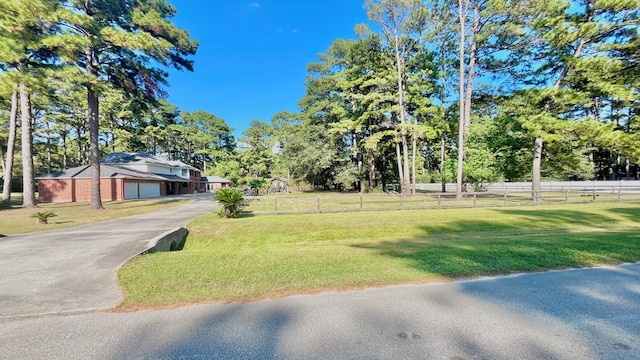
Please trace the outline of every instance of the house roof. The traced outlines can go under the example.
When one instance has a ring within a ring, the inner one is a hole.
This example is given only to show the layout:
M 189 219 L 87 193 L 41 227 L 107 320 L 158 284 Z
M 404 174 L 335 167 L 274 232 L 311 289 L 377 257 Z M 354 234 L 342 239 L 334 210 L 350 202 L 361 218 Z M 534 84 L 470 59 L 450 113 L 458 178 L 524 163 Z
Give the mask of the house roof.
M 117 166 L 101 164 L 100 169 L 100 178 L 119 178 L 145 180 L 168 180 L 168 175 L 164 176 L 160 175 L 137 171 Z M 57 179 L 80 178 L 91 178 L 91 169 L 90 165 L 76 167 L 67 169 L 63 171 L 45 175 L 35 178 L 38 179 Z M 173 181 L 187 181 L 178 177 L 177 179 L 170 179 Z
M 202 177 L 201 180 L 201 181 L 211 183 L 231 183 L 231 181 L 217 176 L 210 176 L 206 177 Z
M 187 168 L 191 170 L 201 171 L 194 167 L 177 160 L 170 160 L 154 155 L 146 153 L 110 153 L 101 160 L 101 164 L 118 165 L 145 164 L 159 165 L 164 166 L 178 168 Z

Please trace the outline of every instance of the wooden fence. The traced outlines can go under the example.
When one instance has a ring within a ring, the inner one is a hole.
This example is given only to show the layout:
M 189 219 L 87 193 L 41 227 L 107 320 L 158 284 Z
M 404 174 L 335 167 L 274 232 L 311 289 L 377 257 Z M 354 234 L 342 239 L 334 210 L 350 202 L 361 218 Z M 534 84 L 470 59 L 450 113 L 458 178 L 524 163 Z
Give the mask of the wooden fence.
M 255 196 L 245 197 L 249 204 L 246 210 L 255 214 L 323 213 L 343 212 L 430 209 L 497 207 L 567 204 L 577 204 L 607 202 L 640 202 L 640 189 L 613 189 L 609 190 L 592 188 L 576 191 L 559 191 L 541 192 L 541 200 L 537 202 L 531 192 L 526 193 L 502 192 L 484 192 L 464 193 L 461 198 L 454 193 L 431 193 L 411 195 L 385 194 L 345 194 L 293 196 L 285 195 Z

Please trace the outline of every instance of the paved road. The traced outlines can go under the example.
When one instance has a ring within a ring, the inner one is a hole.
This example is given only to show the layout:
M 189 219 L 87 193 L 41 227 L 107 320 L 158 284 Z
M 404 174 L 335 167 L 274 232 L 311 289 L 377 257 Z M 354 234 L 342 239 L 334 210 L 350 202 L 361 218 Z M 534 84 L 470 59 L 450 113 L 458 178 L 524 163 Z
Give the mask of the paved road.
M 111 308 L 120 302 L 122 294 L 116 283 L 116 270 L 132 257 L 146 250 L 150 241 L 168 231 L 184 225 L 192 219 L 212 211 L 219 206 L 211 200 L 211 194 L 200 194 L 187 197 L 193 200 L 189 204 L 157 212 L 85 226 L 0 238 L 0 318 L 6 317 L 86 311 Z
M 93 313 L 6 319 L 0 321 L 0 356 L 4 359 L 315 359 L 434 359 L 457 360 L 486 359 L 640 359 L 640 263 L 618 267 L 560 271 L 430 285 L 399 286 L 360 291 L 301 296 L 243 304 L 204 305 L 165 310 L 130 313 Z

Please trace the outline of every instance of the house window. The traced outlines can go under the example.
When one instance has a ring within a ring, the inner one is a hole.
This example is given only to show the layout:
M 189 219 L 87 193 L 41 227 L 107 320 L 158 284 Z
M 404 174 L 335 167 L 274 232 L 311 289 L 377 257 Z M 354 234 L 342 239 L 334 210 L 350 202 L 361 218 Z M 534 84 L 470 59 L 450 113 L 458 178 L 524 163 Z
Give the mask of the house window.
M 182 169 L 182 176 L 186 177 L 187 175 L 187 171 L 189 170 L 185 169 Z

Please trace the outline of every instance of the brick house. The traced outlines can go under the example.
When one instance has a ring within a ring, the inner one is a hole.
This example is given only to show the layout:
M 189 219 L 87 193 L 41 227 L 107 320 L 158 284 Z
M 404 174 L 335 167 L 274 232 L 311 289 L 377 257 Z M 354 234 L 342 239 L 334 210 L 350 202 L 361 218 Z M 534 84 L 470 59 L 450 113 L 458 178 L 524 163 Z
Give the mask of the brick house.
M 173 161 L 145 153 L 113 153 L 108 155 L 101 160 L 101 195 L 103 201 L 126 200 L 144 198 L 151 198 L 176 194 L 192 194 L 205 189 L 200 170 L 179 161 Z M 89 201 L 91 193 L 91 169 L 89 165 L 85 165 L 38 177 L 38 187 L 40 202 L 66 202 Z

